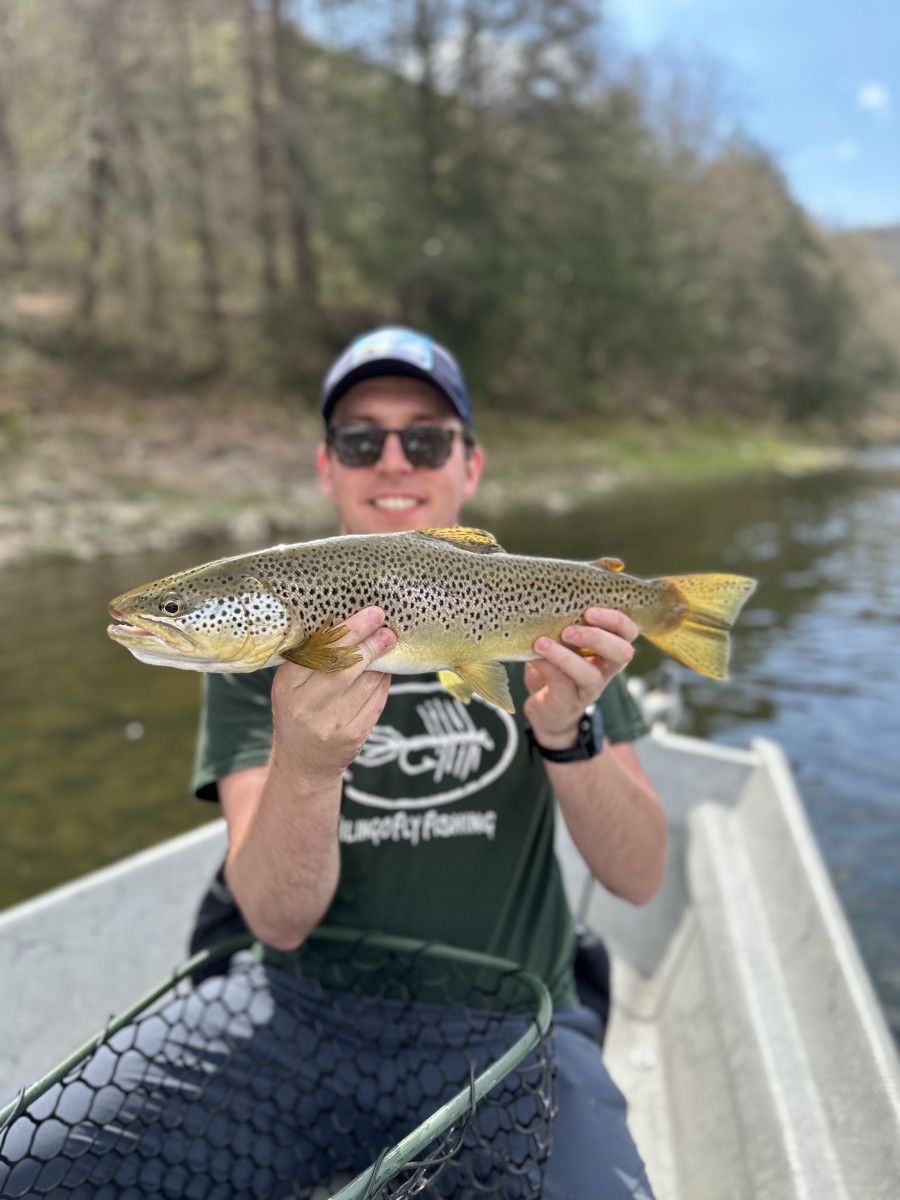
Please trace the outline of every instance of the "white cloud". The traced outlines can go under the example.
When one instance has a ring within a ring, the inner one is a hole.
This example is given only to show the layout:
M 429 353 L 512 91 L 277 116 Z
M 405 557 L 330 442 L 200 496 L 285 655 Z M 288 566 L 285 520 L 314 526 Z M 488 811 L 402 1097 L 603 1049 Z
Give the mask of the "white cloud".
M 882 113 L 890 108 L 891 98 L 889 89 L 880 82 L 872 81 L 861 86 L 856 93 L 856 102 L 858 107 L 866 111 Z

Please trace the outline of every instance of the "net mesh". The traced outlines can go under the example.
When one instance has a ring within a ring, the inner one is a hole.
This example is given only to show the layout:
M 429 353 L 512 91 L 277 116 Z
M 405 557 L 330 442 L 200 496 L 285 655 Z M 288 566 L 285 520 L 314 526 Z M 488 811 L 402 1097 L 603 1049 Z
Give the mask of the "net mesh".
M 0 1197 L 42 1196 L 57 1200 L 133 1200 L 148 1196 L 214 1200 L 260 1198 L 367 1200 L 413 1196 L 526 1198 L 540 1196 L 556 1104 L 549 996 L 539 981 L 513 964 L 446 947 L 321 929 L 292 954 L 277 954 L 241 938 L 203 954 L 109 1025 L 105 1031 L 0 1113 Z

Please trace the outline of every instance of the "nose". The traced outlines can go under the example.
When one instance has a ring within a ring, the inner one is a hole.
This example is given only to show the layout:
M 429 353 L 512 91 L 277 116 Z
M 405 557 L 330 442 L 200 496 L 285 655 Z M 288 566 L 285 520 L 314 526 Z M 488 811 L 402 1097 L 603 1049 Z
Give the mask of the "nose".
M 393 472 L 402 471 L 410 471 L 414 469 L 406 456 L 398 433 L 393 431 L 388 434 L 377 465 L 380 469 Z

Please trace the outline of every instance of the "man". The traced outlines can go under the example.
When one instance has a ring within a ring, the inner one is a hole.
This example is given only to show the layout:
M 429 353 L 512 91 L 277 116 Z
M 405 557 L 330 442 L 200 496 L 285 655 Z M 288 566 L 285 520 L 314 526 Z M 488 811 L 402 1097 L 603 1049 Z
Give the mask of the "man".
M 648 1197 L 649 1186 L 624 1124 L 624 1104 L 601 1064 L 593 1015 L 578 1005 L 572 970 L 574 936 L 552 847 L 552 790 L 569 830 L 596 878 L 615 894 L 640 905 L 655 895 L 664 871 L 666 825 L 660 802 L 640 767 L 631 741 L 646 730 L 618 675 L 631 659 L 637 626 L 619 611 L 592 608 L 556 642 L 540 637 L 534 645 L 539 658 L 510 673 L 516 719 L 475 699 L 467 711 L 443 692 L 436 679 L 392 677 L 364 669 L 395 643 L 378 608 L 351 615 L 345 641 L 359 648 L 361 662 L 331 676 L 288 663 L 271 673 L 209 677 L 195 785 L 200 797 L 220 800 L 230 836 L 224 877 L 248 926 L 266 944 L 287 950 L 298 947 L 320 922 L 447 942 L 516 960 L 543 977 L 555 1001 L 560 1103 L 544 1196 Z M 416 331 L 386 327 L 359 338 L 336 360 L 325 381 L 321 405 L 327 433 L 316 459 L 322 487 L 335 503 L 343 533 L 368 534 L 457 525 L 463 503 L 477 492 L 485 456 L 475 440 L 469 397 L 460 367 L 446 349 Z M 431 737 L 433 746 L 460 724 L 480 753 L 454 770 L 433 753 L 405 750 Z M 466 901 L 472 879 L 479 881 L 477 899 Z M 584 712 L 599 701 L 593 723 Z M 371 818 L 393 813 L 389 824 Z
M 359 648 L 360 663 L 330 676 L 291 664 L 249 674 L 208 676 L 194 784 L 199 796 L 220 799 L 230 838 L 223 878 L 204 908 L 239 914 L 262 943 L 290 953 L 321 923 L 447 943 L 519 963 L 544 980 L 553 998 L 559 1108 L 542 1192 L 548 1200 L 648 1200 L 650 1187 L 625 1123 L 625 1102 L 601 1064 L 596 1015 L 579 1004 L 573 977 L 574 934 L 553 849 L 554 798 L 594 875 L 610 890 L 640 905 L 652 897 L 663 877 L 665 817 L 629 743 L 646 729 L 618 676 L 631 659 L 637 627 L 619 612 L 592 608 L 556 642 L 539 637 L 536 660 L 509 672 L 515 718 L 476 697 L 465 707 L 430 677 L 392 677 L 364 669 L 395 643 L 380 609 L 349 615 L 346 642 Z M 0 1135 L 0 1197 L 42 1194 L 58 1200 L 126 1200 L 145 1195 L 234 1198 L 309 1196 L 334 1170 L 363 1170 L 368 1145 L 401 1125 L 400 1091 L 419 1121 L 434 1108 L 421 1089 L 430 1024 L 410 1039 L 390 1001 L 360 1009 L 357 1029 L 336 1018 L 334 994 L 324 1003 L 302 974 L 242 955 L 187 994 L 140 1015 Z M 322 409 L 327 432 L 317 457 L 320 479 L 347 533 L 377 533 L 453 526 L 479 483 L 485 458 L 474 437 L 469 398 L 461 371 L 447 350 L 415 331 L 388 327 L 355 341 L 325 379 Z M 412 1063 L 402 1087 L 389 1084 L 401 1062 Z M 202 912 L 195 946 L 214 934 Z M 428 1020 L 454 1020 L 451 1008 Z

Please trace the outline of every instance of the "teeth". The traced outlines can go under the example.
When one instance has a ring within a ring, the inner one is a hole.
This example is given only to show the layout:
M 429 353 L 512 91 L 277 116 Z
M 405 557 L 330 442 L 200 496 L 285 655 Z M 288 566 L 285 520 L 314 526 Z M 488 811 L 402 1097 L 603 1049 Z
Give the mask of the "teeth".
M 373 502 L 374 506 L 379 508 L 397 511 L 407 510 L 415 507 L 419 502 L 414 498 L 402 496 L 387 496 L 376 498 Z

